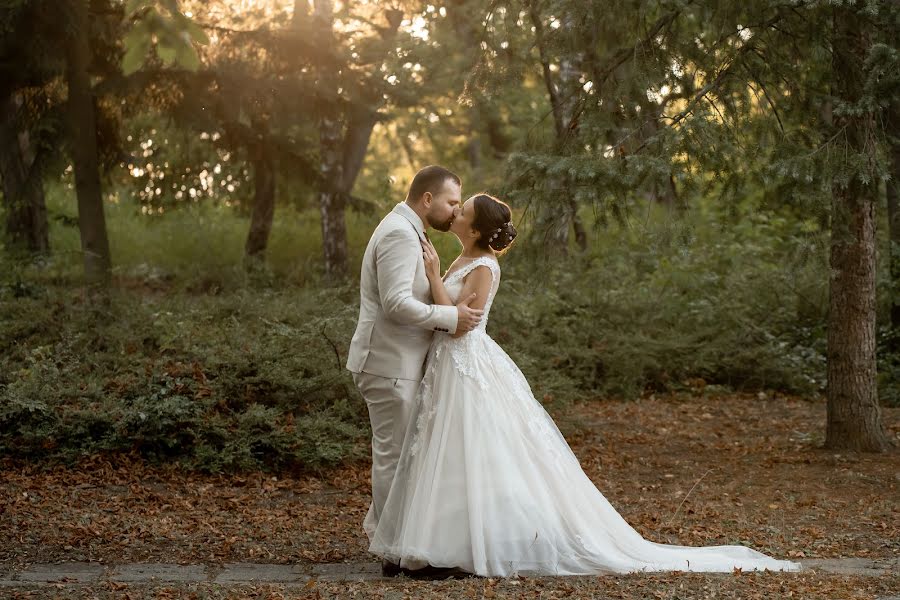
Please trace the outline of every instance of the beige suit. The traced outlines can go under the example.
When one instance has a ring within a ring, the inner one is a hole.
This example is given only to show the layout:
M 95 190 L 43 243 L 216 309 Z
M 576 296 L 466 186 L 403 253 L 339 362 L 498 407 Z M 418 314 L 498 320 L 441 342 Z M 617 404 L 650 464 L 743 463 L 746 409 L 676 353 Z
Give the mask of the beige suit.
M 372 510 L 376 519 L 381 512 L 395 471 L 417 387 L 424 373 L 424 362 L 434 331 L 455 332 L 457 324 L 457 310 L 455 306 L 432 305 L 430 286 L 426 276 L 420 241 L 424 236 L 425 229 L 420 217 L 402 201 L 379 224 L 369 240 L 362 262 L 360 282 L 360 311 L 356 330 L 351 341 L 346 367 L 354 374 L 354 380 L 367 404 L 372 428 Z

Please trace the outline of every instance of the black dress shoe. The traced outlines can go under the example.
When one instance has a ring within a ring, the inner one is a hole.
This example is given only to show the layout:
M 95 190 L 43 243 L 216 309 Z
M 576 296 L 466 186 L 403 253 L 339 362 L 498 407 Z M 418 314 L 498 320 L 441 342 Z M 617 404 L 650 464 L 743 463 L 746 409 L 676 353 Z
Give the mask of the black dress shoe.
M 392 563 L 386 559 L 382 561 L 381 568 L 381 573 L 383 577 L 396 577 L 406 570 L 402 569 L 399 564 Z
M 429 565 L 419 569 L 403 569 L 404 575 L 414 579 L 437 580 L 441 580 L 453 578 L 463 578 L 475 576 L 474 574 L 463 570 L 457 567 L 439 567 Z

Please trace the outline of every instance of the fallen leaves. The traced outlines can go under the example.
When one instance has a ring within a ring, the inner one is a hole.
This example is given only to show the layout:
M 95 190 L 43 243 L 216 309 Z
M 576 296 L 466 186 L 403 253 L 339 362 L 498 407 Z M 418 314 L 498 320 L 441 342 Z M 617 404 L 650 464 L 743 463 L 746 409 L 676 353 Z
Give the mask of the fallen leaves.
M 758 399 L 754 396 L 703 397 L 660 396 L 635 402 L 599 402 L 576 405 L 557 417 L 590 478 L 639 533 L 656 542 L 696 545 L 743 543 L 780 557 L 886 556 L 900 552 L 896 455 L 833 454 L 816 447 L 812 441 L 798 442 L 798 432 L 816 431 L 824 422 L 824 404 L 795 399 Z M 182 472 L 177 465 L 152 466 L 132 456 L 90 456 L 74 469 L 2 462 L 0 496 L 0 566 L 17 567 L 28 563 L 67 560 L 122 562 L 246 562 L 313 563 L 372 560 L 361 525 L 369 503 L 369 464 L 353 463 L 319 476 L 260 473 L 215 476 Z M 885 422 L 896 431 L 900 409 L 884 409 Z M 496 597 L 512 597 L 496 584 Z M 537 584 L 521 584 L 533 591 Z

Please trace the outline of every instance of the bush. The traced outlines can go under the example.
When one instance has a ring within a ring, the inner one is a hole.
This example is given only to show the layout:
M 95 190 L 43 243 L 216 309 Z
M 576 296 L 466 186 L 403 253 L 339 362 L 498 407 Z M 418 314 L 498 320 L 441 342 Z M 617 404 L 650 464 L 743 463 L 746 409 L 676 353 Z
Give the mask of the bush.
M 177 460 L 190 468 L 211 471 L 258 469 L 320 469 L 368 454 L 368 420 L 365 406 L 343 366 L 358 311 L 357 283 L 325 286 L 318 268 L 317 221 L 306 213 L 279 214 L 267 265 L 248 273 L 239 264 L 245 224 L 230 213 L 181 212 L 148 225 L 119 205 L 108 215 L 116 260 L 115 288 L 103 297 L 81 288 L 74 233 L 54 223 L 54 256 L 30 264 L 0 252 L 0 455 L 69 462 L 95 452 L 136 452 L 152 461 Z M 656 216 L 645 226 L 594 228 L 590 253 L 560 262 L 538 260 L 525 234 L 503 261 L 503 280 L 487 329 L 518 363 L 541 401 L 563 404 L 578 399 L 637 396 L 654 391 L 764 389 L 814 395 L 824 391 L 827 294 L 827 246 L 815 223 L 758 212 L 728 224 L 700 209 L 671 224 Z M 889 331 L 879 335 L 879 384 L 883 403 L 899 402 L 900 358 L 887 353 Z M 350 215 L 349 228 L 354 272 L 377 216 Z M 445 268 L 459 249 L 453 238 L 434 235 Z
M 644 230 L 632 236 L 613 233 L 596 241 L 591 255 L 567 262 L 564 270 L 549 262 L 541 271 L 512 257 L 504 265 L 503 282 L 491 316 L 492 327 L 540 393 L 562 398 L 615 396 L 633 399 L 646 391 L 675 390 L 698 383 L 743 390 L 772 389 L 811 395 L 823 390 L 825 373 L 824 335 L 827 283 L 825 267 L 820 260 L 785 260 L 797 256 L 804 237 L 796 229 L 800 224 L 761 220 L 713 234 L 691 218 L 668 228 Z
M 320 469 L 360 455 L 367 432 L 366 410 L 337 354 L 344 352 L 357 315 L 345 297 L 336 305 L 328 300 L 347 291 L 268 291 L 257 295 L 249 290 L 227 295 L 190 297 L 182 294 L 149 298 L 130 292 L 113 292 L 99 310 L 79 299 L 64 305 L 65 290 L 48 288 L 36 297 L 3 304 L 10 318 L 3 321 L 0 393 L 0 455 L 72 462 L 93 452 L 134 451 L 151 460 L 179 460 L 189 467 L 207 471 L 255 469 Z

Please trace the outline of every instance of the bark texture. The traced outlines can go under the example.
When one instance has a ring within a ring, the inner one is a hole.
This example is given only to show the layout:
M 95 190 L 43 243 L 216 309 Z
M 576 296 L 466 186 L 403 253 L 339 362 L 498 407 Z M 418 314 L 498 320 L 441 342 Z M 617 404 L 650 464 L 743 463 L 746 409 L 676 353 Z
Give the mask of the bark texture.
M 891 305 L 890 318 L 893 335 L 891 339 L 891 351 L 900 353 L 900 180 L 900 118 L 900 101 L 893 101 L 887 120 L 887 130 L 890 140 L 891 176 L 887 183 L 887 202 L 890 249 L 889 254 L 891 279 L 893 291 Z
M 72 21 L 71 31 L 66 40 L 67 61 L 66 74 L 68 89 L 68 114 L 78 209 L 79 225 L 86 280 L 93 283 L 103 283 L 109 280 L 111 263 L 100 183 L 95 110 L 89 75 L 90 58 L 88 0 L 68 0 Z
M 341 111 L 337 102 L 323 102 L 319 116 L 319 153 L 321 182 L 318 192 L 318 204 L 320 211 L 325 268 L 327 275 L 340 278 L 347 274 L 348 259 L 345 211 L 359 172 L 362 167 L 373 129 L 379 118 L 378 111 L 382 104 L 382 92 L 375 80 L 383 59 L 374 61 L 370 86 L 360 86 L 360 96 L 348 111 Z M 315 0 L 313 16 L 322 34 L 323 43 L 335 45 L 334 24 L 334 4 L 332 0 Z M 392 41 L 402 21 L 402 12 L 388 8 L 385 13 L 389 26 L 380 29 L 385 55 L 393 49 Z M 335 74 L 323 71 L 319 77 L 323 98 L 336 98 L 339 85 Z
M 42 175 L 38 160 L 31 148 L 31 143 L 27 132 L 20 131 L 18 114 L 21 108 L 14 92 L 0 99 L 0 175 L 4 202 L 6 206 L 6 234 L 11 246 L 35 253 L 45 253 L 49 251 L 49 233 Z
M 846 187 L 835 183 L 832 189 L 832 222 L 830 252 L 830 304 L 827 341 L 827 415 L 826 446 L 833 449 L 875 451 L 885 450 L 889 444 L 883 425 L 877 394 L 876 371 L 876 263 L 875 208 L 877 200 L 876 178 L 870 177 L 867 184 L 855 175 Z M 858 102 L 863 92 L 864 73 L 863 61 L 871 41 L 864 22 L 852 9 L 836 9 L 834 24 L 833 63 L 834 90 L 837 96 L 851 102 Z M 850 151 L 875 154 L 876 117 L 871 111 L 857 115 L 834 115 L 834 127 L 843 128 Z M 869 155 L 870 170 L 874 173 L 876 157 Z
M 268 148 L 264 147 L 259 150 L 258 155 L 253 161 L 254 183 L 254 203 L 251 215 L 251 223 L 245 247 L 245 257 L 251 265 L 254 260 L 263 260 L 273 224 L 275 205 L 276 177 L 274 161 Z

